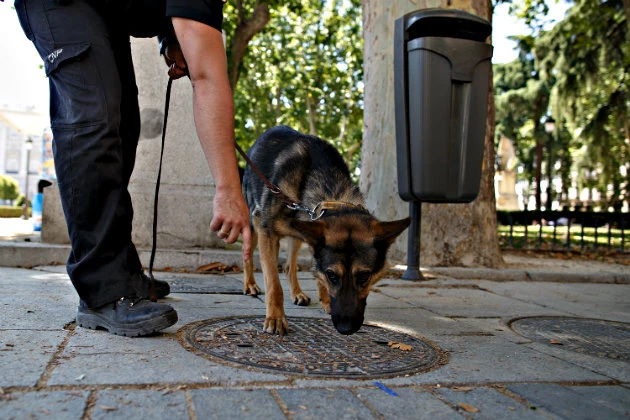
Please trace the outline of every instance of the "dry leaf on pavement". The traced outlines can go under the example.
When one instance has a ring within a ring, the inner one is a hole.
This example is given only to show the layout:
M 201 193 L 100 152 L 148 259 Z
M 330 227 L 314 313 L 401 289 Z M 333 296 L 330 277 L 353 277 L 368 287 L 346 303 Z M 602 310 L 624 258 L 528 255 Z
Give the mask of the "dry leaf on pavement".
M 466 411 L 470 413 L 475 413 L 479 412 L 479 409 L 471 405 L 462 403 L 459 403 L 458 406 Z
M 409 351 L 413 350 L 413 347 L 412 346 L 401 343 L 390 341 L 389 343 L 388 341 L 388 346 L 393 348 L 395 349 L 399 349 L 403 351 Z

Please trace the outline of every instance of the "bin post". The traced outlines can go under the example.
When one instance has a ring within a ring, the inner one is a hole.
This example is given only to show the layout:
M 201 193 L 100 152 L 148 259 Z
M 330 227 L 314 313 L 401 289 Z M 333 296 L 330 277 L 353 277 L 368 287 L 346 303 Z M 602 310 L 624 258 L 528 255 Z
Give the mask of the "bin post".
M 421 201 L 410 201 L 409 210 L 411 217 L 411 223 L 408 232 L 407 263 L 407 268 L 401 278 L 405 280 L 425 280 L 420 270 L 420 254 L 421 218 Z

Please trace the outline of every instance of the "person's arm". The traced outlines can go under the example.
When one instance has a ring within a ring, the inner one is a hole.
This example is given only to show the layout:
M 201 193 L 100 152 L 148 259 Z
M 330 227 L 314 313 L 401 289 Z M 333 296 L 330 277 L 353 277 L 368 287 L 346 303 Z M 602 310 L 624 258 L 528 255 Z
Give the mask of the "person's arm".
M 213 202 L 213 216 L 209 227 L 228 243 L 234 243 L 242 233 L 244 258 L 249 259 L 251 252 L 251 235 L 249 221 L 249 210 L 242 194 L 234 145 L 234 108 L 232 94 L 227 75 L 227 62 L 222 35 L 217 29 L 193 20 L 173 17 L 172 22 L 183 56 L 179 58 L 175 47 L 170 55 L 168 51 L 165 56 L 172 55 L 169 76 L 176 78 L 188 73 L 193 87 L 193 105 L 196 130 L 216 185 L 216 192 Z

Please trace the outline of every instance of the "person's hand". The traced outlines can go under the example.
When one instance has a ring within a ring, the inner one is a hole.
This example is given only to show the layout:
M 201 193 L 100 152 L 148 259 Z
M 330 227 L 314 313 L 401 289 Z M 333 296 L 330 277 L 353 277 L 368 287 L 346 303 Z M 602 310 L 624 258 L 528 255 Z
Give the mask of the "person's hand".
M 213 216 L 210 225 L 211 230 L 215 232 L 224 242 L 229 244 L 234 243 L 242 234 L 242 253 L 245 260 L 249 259 L 251 255 L 251 234 L 249 218 L 249 210 L 240 189 L 224 191 L 217 189 L 216 193 L 213 200 Z
M 180 46 L 176 40 L 168 42 L 163 55 L 166 63 L 169 68 L 168 73 L 171 78 L 175 80 L 188 75 L 188 67 Z

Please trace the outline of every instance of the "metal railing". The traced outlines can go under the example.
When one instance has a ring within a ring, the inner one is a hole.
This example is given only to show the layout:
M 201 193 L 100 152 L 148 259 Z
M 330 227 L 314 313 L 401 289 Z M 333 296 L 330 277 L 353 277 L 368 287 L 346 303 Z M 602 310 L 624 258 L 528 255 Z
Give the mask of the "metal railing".
M 630 246 L 627 242 L 627 238 L 630 228 L 630 213 L 614 212 L 556 211 L 497 211 L 497 217 L 499 228 L 499 236 L 501 247 L 508 249 L 529 249 L 563 251 L 602 251 L 625 253 L 630 253 Z

